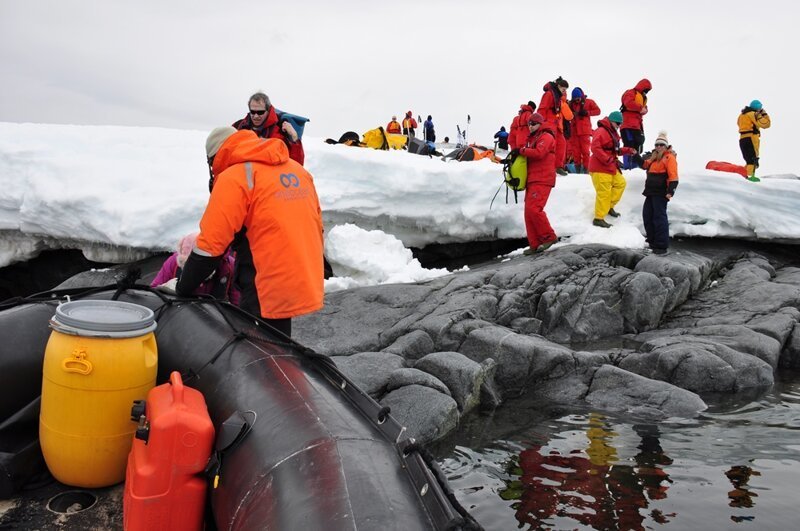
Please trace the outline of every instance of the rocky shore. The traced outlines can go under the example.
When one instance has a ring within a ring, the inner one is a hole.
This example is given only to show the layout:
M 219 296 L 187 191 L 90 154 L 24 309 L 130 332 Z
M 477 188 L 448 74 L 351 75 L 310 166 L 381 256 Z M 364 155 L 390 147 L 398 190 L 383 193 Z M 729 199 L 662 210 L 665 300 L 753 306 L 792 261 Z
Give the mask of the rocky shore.
M 450 433 L 473 408 L 498 408 L 505 398 L 528 393 L 559 403 L 589 405 L 600 410 L 623 411 L 651 418 L 693 415 L 707 407 L 700 395 L 713 392 L 733 393 L 770 387 L 777 365 L 800 367 L 800 272 L 797 260 L 742 249 L 735 245 L 704 245 L 702 241 L 662 257 L 642 251 L 598 245 L 562 247 L 535 257 L 520 257 L 422 283 L 368 287 L 327 294 L 323 311 L 295 320 L 296 340 L 333 358 L 339 368 L 390 411 L 420 443 L 430 443 Z

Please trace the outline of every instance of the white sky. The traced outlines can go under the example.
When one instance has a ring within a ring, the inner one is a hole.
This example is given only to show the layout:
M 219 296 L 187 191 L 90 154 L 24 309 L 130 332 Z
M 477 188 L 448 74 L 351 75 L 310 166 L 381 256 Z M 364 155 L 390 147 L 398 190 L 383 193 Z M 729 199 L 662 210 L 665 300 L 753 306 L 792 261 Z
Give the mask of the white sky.
M 488 143 L 500 125 L 508 125 L 522 101 L 540 101 L 543 83 L 561 75 L 596 99 L 605 114 L 619 107 L 621 93 L 645 76 L 654 84 L 645 125 L 649 141 L 665 128 L 687 168 L 700 169 L 709 160 L 740 162 L 736 118 L 741 107 L 757 97 L 771 114 L 774 126 L 763 134 L 762 173 L 799 173 L 793 152 L 800 109 L 795 100 L 798 71 L 794 63 L 799 6 L 787 0 L 746 1 L 736 0 L 645 2 L 640 0 L 547 2 L 408 1 L 400 2 L 351 1 L 347 2 L 179 1 L 0 0 L 0 121 L 15 122 L 148 126 L 208 130 L 244 116 L 247 96 L 263 88 L 280 109 L 311 117 L 307 135 L 338 138 L 347 129 L 361 133 L 409 110 L 423 117 L 433 115 L 439 138 L 455 136 L 455 124 L 466 125 L 466 114 L 471 114 L 470 140 Z
M 47 248 L 78 248 L 95 261 L 127 261 L 142 257 L 143 250 L 172 250 L 182 236 L 196 230 L 208 197 L 204 144 L 207 132 L 138 127 L 19 124 L 0 122 L 0 266 L 32 257 Z M 423 269 L 406 247 L 440 243 L 524 237 L 523 203 L 506 202 L 502 191 L 490 211 L 489 204 L 501 181 L 501 166 L 484 159 L 476 162 L 444 161 L 403 152 L 326 145 L 320 138 L 306 138 L 306 165 L 313 174 L 321 203 L 326 233 L 326 254 L 341 278 L 327 282 L 327 290 L 360 285 L 424 280 L 447 272 Z M 800 179 L 796 175 L 764 176 L 761 183 L 752 183 L 734 174 L 680 168 L 680 185 L 669 209 L 672 235 L 774 239 L 800 244 Z M 622 215 L 610 230 L 591 226 L 595 196 L 588 174 L 559 177 L 546 209 L 557 234 L 576 244 L 603 243 L 630 248 L 644 248 L 641 219 L 644 171 L 626 172 L 628 187 L 617 209 Z

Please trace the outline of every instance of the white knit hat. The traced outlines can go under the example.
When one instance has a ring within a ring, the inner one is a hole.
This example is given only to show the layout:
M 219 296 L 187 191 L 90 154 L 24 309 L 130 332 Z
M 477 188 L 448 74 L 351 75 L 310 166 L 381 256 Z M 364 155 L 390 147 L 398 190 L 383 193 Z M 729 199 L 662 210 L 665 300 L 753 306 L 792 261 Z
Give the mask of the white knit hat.
M 660 143 L 664 143 L 669 147 L 670 143 L 667 137 L 667 132 L 662 130 L 663 131 L 660 131 L 655 141 L 656 144 Z
M 218 127 L 211 131 L 206 142 L 206 151 L 208 159 L 214 156 L 226 140 L 238 130 L 231 126 L 224 126 L 222 127 Z

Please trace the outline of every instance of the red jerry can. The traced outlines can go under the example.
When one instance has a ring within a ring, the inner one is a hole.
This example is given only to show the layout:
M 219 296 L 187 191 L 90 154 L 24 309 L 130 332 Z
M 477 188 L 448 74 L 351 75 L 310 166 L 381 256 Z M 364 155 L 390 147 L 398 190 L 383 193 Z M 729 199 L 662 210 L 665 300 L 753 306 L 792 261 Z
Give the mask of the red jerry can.
M 132 448 L 128 458 L 123 505 L 123 526 L 126 531 L 187 530 L 201 530 L 203 525 L 207 480 L 203 472 L 211 454 L 214 437 L 214 429 L 203 395 L 197 390 L 184 386 L 179 372 L 171 372 L 169 383 L 158 386 L 148 392 L 146 403 L 134 402 L 131 419 L 139 422 Z

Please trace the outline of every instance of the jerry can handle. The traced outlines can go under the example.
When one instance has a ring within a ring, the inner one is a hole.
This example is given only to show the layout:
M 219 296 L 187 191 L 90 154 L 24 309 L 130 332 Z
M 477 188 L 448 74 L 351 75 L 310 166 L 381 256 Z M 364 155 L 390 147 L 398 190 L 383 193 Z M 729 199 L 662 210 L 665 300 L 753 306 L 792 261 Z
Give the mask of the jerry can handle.
M 62 360 L 62 368 L 65 372 L 76 373 L 84 375 L 87 375 L 91 373 L 93 369 L 92 363 L 86 359 L 86 351 L 83 349 L 75 349 L 70 357 Z
M 170 382 L 172 386 L 172 393 L 174 402 L 183 402 L 184 389 L 184 385 L 181 376 L 180 372 L 174 370 L 170 375 Z

